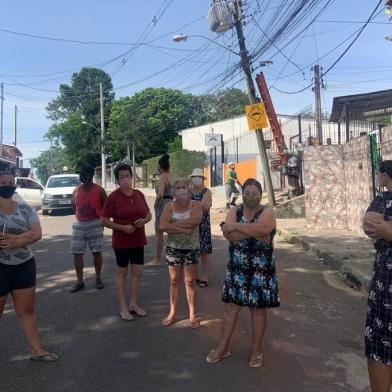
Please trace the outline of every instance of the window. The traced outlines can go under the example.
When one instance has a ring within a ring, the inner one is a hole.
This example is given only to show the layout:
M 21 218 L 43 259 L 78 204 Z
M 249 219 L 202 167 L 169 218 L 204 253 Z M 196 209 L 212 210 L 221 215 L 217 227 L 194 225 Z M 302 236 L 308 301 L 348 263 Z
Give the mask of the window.
M 42 186 L 38 183 L 32 180 L 23 178 L 18 178 L 17 181 L 17 187 L 21 188 L 22 189 L 32 189 L 43 190 Z
M 79 185 L 80 181 L 78 177 L 76 176 L 74 177 L 53 177 L 49 179 L 47 186 L 47 188 L 72 187 L 75 187 Z
M 32 180 L 28 179 L 27 179 L 25 180 L 24 180 L 27 186 L 27 188 L 31 189 L 42 190 L 43 190 L 42 186 L 38 183 Z

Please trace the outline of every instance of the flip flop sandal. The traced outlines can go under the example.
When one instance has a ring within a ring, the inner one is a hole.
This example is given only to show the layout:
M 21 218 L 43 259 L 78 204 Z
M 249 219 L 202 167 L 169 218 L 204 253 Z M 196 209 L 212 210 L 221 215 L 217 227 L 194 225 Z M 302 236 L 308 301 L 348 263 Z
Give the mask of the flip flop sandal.
M 212 364 L 216 363 L 229 356 L 230 356 L 230 352 L 229 351 L 216 357 L 217 358 L 213 359 L 210 357 L 213 356 L 217 354 L 216 350 L 212 350 L 208 355 L 206 358 L 206 361 L 211 364 Z
M 201 325 L 199 321 L 197 320 L 193 320 L 195 321 L 189 322 L 189 325 L 191 329 L 196 329 L 200 327 Z
M 120 312 L 120 316 L 122 320 L 127 321 L 133 321 L 134 319 L 134 318 L 131 314 L 124 312 Z
M 199 283 L 199 287 L 202 288 L 204 288 L 208 286 L 208 281 L 200 281 Z
M 256 360 L 252 360 L 249 362 L 249 366 L 253 368 L 259 368 L 263 366 L 263 355 L 262 353 L 258 353 L 257 355 L 256 353 Z
M 34 361 L 47 362 L 54 362 L 58 361 L 59 357 L 56 354 L 52 353 L 47 353 L 49 354 L 37 355 L 32 355 L 31 354 L 30 359 Z
M 133 315 L 137 316 L 138 317 L 146 317 L 147 315 L 147 314 L 144 310 L 144 313 L 139 313 L 135 310 L 133 310 L 129 309 L 130 314 Z
M 164 326 L 170 326 L 177 322 L 177 319 L 175 318 L 164 318 L 161 323 Z

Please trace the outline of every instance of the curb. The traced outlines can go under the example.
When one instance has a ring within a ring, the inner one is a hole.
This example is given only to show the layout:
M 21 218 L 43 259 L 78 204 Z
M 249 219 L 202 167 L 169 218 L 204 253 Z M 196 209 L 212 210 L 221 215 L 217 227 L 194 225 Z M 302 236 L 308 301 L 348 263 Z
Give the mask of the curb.
M 300 245 L 305 251 L 309 251 L 318 257 L 319 261 L 328 265 L 339 273 L 340 279 L 351 288 L 364 292 L 368 291 L 372 276 L 372 271 L 373 259 L 350 259 L 338 260 L 330 255 L 328 252 L 323 251 L 315 244 L 310 243 L 305 237 L 294 234 L 284 229 L 278 229 L 277 234 L 284 240 L 290 243 Z

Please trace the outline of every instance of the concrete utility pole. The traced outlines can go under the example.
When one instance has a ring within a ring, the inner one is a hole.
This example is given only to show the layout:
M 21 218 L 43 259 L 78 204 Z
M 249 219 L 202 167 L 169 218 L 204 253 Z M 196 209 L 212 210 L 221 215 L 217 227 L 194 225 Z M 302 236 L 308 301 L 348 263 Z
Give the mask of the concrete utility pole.
M 100 101 L 101 123 L 101 156 L 102 178 L 102 184 L 101 184 L 104 189 L 106 189 L 107 184 L 106 175 L 106 165 L 105 144 L 105 134 L 104 113 L 104 105 L 103 90 L 102 83 L 99 84 L 100 88 Z
M 126 146 L 126 150 L 127 150 L 126 154 L 126 158 L 129 162 L 131 158 L 130 153 L 130 143 L 128 142 Z
M 0 85 L 1 94 L 0 99 L 0 156 L 3 156 L 3 110 L 4 92 L 4 86 L 2 82 Z
M 14 108 L 14 141 L 13 143 L 16 148 L 17 142 L 17 111 L 18 113 L 17 105 L 15 105 Z
M 133 182 L 133 187 L 135 187 L 136 183 L 136 171 L 135 154 L 135 141 L 133 141 L 132 144 L 132 168 L 133 174 L 132 178 Z
M 234 17 L 236 30 L 239 43 L 240 53 L 242 63 L 242 67 L 244 72 L 248 93 L 250 103 L 253 104 L 257 103 L 256 92 L 252 77 L 250 61 L 249 59 L 244 37 L 241 17 L 242 13 L 242 0 L 236 0 L 234 6 Z M 269 203 L 270 207 L 274 207 L 276 204 L 275 196 L 272 184 L 270 169 L 263 136 L 262 129 L 255 130 L 257 139 L 265 184 L 268 195 Z
M 314 79 L 315 83 L 313 88 L 315 95 L 315 111 L 316 131 L 316 135 L 319 140 L 321 146 L 323 143 L 322 122 L 321 101 L 321 87 L 320 66 L 316 64 L 313 68 L 314 72 Z

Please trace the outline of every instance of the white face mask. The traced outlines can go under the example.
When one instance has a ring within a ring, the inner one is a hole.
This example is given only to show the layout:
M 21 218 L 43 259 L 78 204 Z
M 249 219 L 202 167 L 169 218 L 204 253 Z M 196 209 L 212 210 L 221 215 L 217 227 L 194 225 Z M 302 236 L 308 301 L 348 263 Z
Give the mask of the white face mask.
M 192 179 L 192 183 L 197 186 L 201 185 L 203 183 L 203 179 L 199 177 L 193 177 Z

